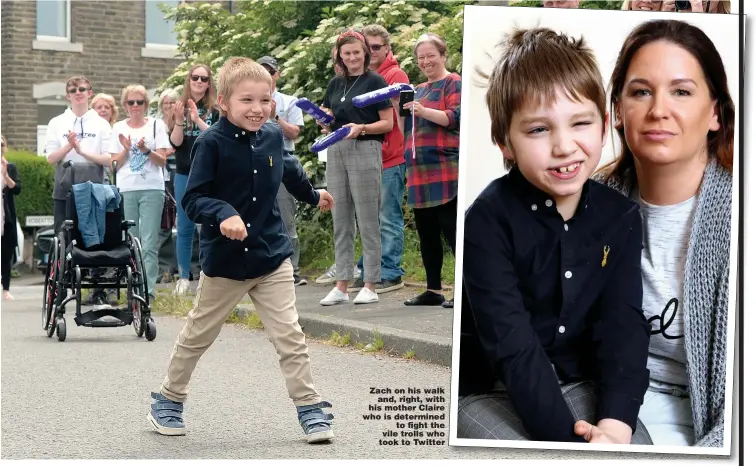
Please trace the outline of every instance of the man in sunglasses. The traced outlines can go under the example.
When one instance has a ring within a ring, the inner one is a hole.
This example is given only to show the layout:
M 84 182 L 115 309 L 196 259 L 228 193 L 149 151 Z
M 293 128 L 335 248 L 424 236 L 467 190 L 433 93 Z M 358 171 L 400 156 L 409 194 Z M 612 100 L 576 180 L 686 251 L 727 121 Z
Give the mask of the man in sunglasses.
M 66 99 L 72 105 L 64 113 L 53 118 L 47 126 L 45 153 L 48 163 L 56 165 L 53 184 L 54 226 L 56 235 L 66 217 L 66 198 L 73 184 L 84 183 L 88 181 L 95 183 L 104 183 L 104 168 L 110 164 L 110 156 L 108 152 L 111 135 L 111 125 L 93 109 L 89 109 L 89 100 L 94 95 L 89 80 L 83 76 L 76 76 L 69 79 L 66 84 Z M 108 299 L 103 289 L 93 289 L 87 304 L 92 304 L 98 299 L 102 305 Z M 63 164 L 68 161 L 73 162 L 74 166 L 70 168 L 64 168 Z
M 277 61 L 274 57 L 264 56 L 256 61 L 270 73 L 272 80 L 272 90 L 273 104 L 271 114 L 271 120 L 280 126 L 284 135 L 284 151 L 287 155 L 294 156 L 295 145 L 294 141 L 299 135 L 304 125 L 303 115 L 301 109 L 295 105 L 296 97 L 281 93 L 276 87 L 277 79 L 281 76 Z M 294 274 L 295 286 L 306 285 L 307 280 L 299 276 L 300 245 L 296 229 L 295 215 L 296 211 L 296 201 L 282 183 L 277 194 L 277 204 L 292 244 L 294 252 L 291 258 Z

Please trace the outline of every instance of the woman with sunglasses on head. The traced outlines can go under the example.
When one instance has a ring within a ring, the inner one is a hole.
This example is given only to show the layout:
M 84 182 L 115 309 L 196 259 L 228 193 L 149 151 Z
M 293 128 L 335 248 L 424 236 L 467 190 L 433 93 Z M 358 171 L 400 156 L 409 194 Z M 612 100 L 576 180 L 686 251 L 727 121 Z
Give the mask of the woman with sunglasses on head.
M 344 75 L 332 78 L 328 85 L 322 107 L 335 117 L 328 130 L 335 131 L 346 126 L 351 129 L 346 138 L 327 148 L 326 184 L 334 198 L 333 217 L 337 284 L 319 304 L 327 306 L 349 302 L 347 287 L 354 274 L 355 214 L 363 246 L 364 266 L 364 285 L 354 300 L 354 304 L 372 303 L 379 301 L 374 287 L 381 279 L 381 243 L 379 225 L 382 168 L 382 144 L 385 136 L 393 127 L 393 108 L 389 99 L 358 109 L 351 103 L 354 97 L 386 87 L 386 81 L 378 74 L 370 70 L 370 53 L 363 33 L 350 29 L 339 35 L 337 42 L 337 62 Z
M 170 134 L 170 143 L 175 148 L 176 172 L 174 179 L 175 198 L 177 203 L 177 238 L 176 253 L 179 270 L 179 279 L 174 290 L 174 295 L 185 295 L 189 290 L 189 279 L 194 238 L 196 227 L 186 215 L 181 204 L 186 188 L 191 162 L 191 148 L 197 137 L 205 130 L 219 120 L 220 114 L 217 108 L 217 95 L 210 67 L 203 64 L 197 64 L 190 69 L 185 81 L 183 94 L 173 107 L 174 126 Z
M 19 240 L 16 225 L 17 221 L 14 196 L 18 196 L 21 191 L 21 182 L 16 166 L 6 160 L 5 155 L 7 148 L 7 144 L 4 136 L 0 135 L 2 169 L 0 175 L 2 182 L 3 213 L 2 226 L 3 224 L 1 245 L 2 253 L 2 269 L 0 273 L 2 276 L 3 300 L 13 300 L 14 298 L 10 291 L 10 287 L 11 273 L 15 255 L 16 248 Z
M 123 198 L 125 218 L 137 222 L 130 230 L 140 241 L 149 295 L 154 299 L 155 295 L 154 288 L 157 278 L 157 261 L 158 239 L 164 202 L 164 185 L 163 168 L 166 162 L 166 152 L 170 147 L 167 131 L 162 120 L 146 116 L 149 103 L 146 90 L 142 85 L 129 85 L 122 90 L 121 103 L 129 118 L 114 124 L 110 147 L 111 159 L 117 163 L 117 186 Z

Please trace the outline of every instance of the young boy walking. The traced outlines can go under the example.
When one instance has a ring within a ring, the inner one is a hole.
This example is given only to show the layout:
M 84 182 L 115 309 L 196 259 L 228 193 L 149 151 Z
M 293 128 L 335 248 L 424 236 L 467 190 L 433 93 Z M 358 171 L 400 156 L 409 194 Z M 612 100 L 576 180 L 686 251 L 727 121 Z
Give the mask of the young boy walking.
M 192 164 L 182 205 L 191 221 L 202 224 L 200 239 L 202 267 L 195 303 L 178 338 L 171 356 L 167 374 L 158 393 L 151 394 L 154 400 L 148 417 L 159 433 L 166 435 L 184 435 L 183 406 L 188 394 L 188 383 L 199 359 L 215 340 L 228 316 L 245 294 L 249 295 L 280 358 L 280 365 L 290 397 L 296 407 L 300 423 L 310 443 L 328 441 L 334 437 L 331 427 L 332 415 L 321 410 L 332 405 L 322 400 L 313 383 L 307 344 L 298 322 L 293 270 L 291 262 L 292 246 L 275 201 L 281 182 L 297 200 L 318 206 L 324 211 L 332 208 L 333 200 L 328 192 L 314 190 L 301 166 L 295 158 L 285 155 L 282 131 L 278 125 L 268 122 L 272 107 L 271 76 L 263 66 L 247 58 L 230 58 L 218 73 L 219 105 L 223 113 L 221 119 L 198 137 L 192 148 Z
M 638 205 L 615 191 L 589 179 L 599 162 L 609 129 L 603 80 L 593 53 L 584 42 L 544 28 L 515 31 L 505 43 L 506 48 L 491 75 L 486 99 L 491 117 L 492 141 L 501 148 L 510 173 L 490 183 L 466 212 L 464 234 L 462 332 L 459 368 L 460 389 L 458 433 L 459 437 L 516 440 L 629 443 L 650 443 L 650 439 L 636 419 L 650 379 L 646 365 L 649 343 L 649 326 L 643 317 L 640 260 L 642 233 Z

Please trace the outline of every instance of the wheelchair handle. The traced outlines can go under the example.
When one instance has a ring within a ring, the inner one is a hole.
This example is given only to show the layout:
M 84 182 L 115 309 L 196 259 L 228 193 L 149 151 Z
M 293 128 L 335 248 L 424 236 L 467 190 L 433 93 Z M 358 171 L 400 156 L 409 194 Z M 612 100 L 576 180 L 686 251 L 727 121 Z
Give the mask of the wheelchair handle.
M 116 177 L 118 162 L 115 160 L 113 160 L 111 164 L 113 169 L 113 184 L 115 187 L 116 183 Z

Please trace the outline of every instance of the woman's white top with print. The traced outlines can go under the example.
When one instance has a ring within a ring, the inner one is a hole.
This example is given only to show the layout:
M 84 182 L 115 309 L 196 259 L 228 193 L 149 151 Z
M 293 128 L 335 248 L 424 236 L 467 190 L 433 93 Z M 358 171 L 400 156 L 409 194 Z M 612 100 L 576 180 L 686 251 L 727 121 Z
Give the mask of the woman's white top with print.
M 648 364 L 652 386 L 665 387 L 670 384 L 685 387 L 689 386 L 684 339 L 683 285 L 685 265 L 697 197 L 694 197 L 678 204 L 666 206 L 650 205 L 638 197 L 644 228 L 643 249 L 641 259 L 641 266 L 643 285 L 643 312 L 651 327 L 651 335 Z
M 159 167 L 150 160 L 149 156 L 145 155 L 137 148 L 136 143 L 143 137 L 147 147 L 152 150 L 167 149 L 171 148 L 165 124 L 162 120 L 148 117 L 147 123 L 140 128 L 133 128 L 128 125 L 127 120 L 119 121 L 114 125 L 109 149 L 109 153 L 120 153 L 124 148 L 120 142 L 119 135 L 123 134 L 130 139 L 132 146 L 130 151 L 116 175 L 117 186 L 121 192 L 144 190 L 164 190 L 164 182 L 163 167 Z

